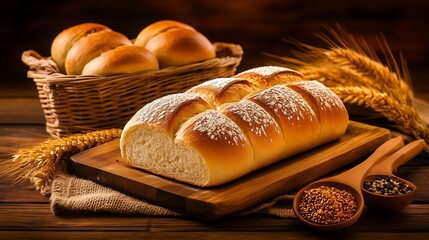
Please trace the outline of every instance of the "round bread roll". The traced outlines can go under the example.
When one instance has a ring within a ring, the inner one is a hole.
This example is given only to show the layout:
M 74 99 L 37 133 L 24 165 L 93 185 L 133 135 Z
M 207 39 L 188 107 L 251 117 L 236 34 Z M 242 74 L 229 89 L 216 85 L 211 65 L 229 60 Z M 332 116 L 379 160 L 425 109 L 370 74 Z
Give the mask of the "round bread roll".
M 197 31 L 191 26 L 187 24 L 172 20 L 162 20 L 154 23 L 144 28 L 138 35 L 133 45 L 144 47 L 155 54 L 158 59 L 161 68 L 173 66 L 179 66 L 201 61 L 211 59 L 216 57 L 215 47 L 213 45 L 204 35 Z
M 101 24 L 95 23 L 85 23 L 76 25 L 66 29 L 57 35 L 52 43 L 51 48 L 51 54 L 52 58 L 55 62 L 62 73 L 65 73 L 65 69 L 64 65 L 67 54 L 69 51 L 78 40 L 89 35 L 102 31 L 111 31 L 111 29 Z
M 127 45 L 131 46 L 132 42 L 128 38 L 122 34 L 118 32 L 112 31 L 102 31 L 95 34 L 90 34 L 76 42 L 67 54 L 65 61 L 65 69 L 67 74 L 72 75 L 78 75 L 82 73 L 82 71 L 86 64 L 103 53 L 121 46 Z
M 172 66 L 179 66 L 201 61 L 215 58 L 216 54 L 215 49 L 211 42 L 202 34 L 196 31 L 180 28 L 173 28 L 155 36 L 146 44 L 145 48 L 154 53 L 157 57 L 161 68 L 164 68 Z
M 187 24 L 180 22 L 172 20 L 163 20 L 151 24 L 143 29 L 138 35 L 136 38 L 134 43 L 135 45 L 144 47 L 149 41 L 151 39 L 155 36 L 169 29 L 176 28 L 182 28 L 191 30 L 195 30 L 193 27 Z
M 159 65 L 156 56 L 152 53 L 146 49 L 138 46 L 121 46 L 112 50 L 106 52 L 95 58 L 86 64 L 82 71 L 82 75 L 109 75 L 123 73 L 134 73 L 146 71 L 157 70 L 159 69 Z

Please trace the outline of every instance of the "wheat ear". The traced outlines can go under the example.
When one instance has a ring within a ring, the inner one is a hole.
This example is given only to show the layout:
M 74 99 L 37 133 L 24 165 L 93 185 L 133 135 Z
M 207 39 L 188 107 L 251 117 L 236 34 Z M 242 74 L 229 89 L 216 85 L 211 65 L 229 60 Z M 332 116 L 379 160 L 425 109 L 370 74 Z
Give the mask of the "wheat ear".
M 11 160 L 6 162 L 5 170 L 3 174 L 7 173 L 16 176 L 16 181 L 25 180 L 30 180 L 38 190 L 44 193 L 58 170 L 64 170 L 65 160 L 74 154 L 110 141 L 121 136 L 122 130 L 120 129 L 110 129 L 91 132 L 84 134 L 75 134 L 59 139 L 49 139 L 32 147 L 20 149 L 16 152 Z
M 398 129 L 404 133 L 412 136 L 415 138 L 421 138 L 428 142 L 429 142 L 429 129 L 424 125 L 420 116 L 413 107 L 403 104 L 395 99 L 388 96 L 386 93 L 375 90 L 371 88 L 363 87 L 333 87 L 332 89 L 345 103 L 354 104 L 372 109 L 382 114 L 391 122 L 395 122 Z
M 411 105 L 414 97 L 413 92 L 409 85 L 395 73 L 390 71 L 389 68 L 380 63 L 369 58 L 350 49 L 339 48 L 335 48 L 324 52 L 328 59 L 339 66 L 348 67 L 352 70 L 371 80 L 363 83 L 368 84 L 376 89 L 390 92 L 391 95 L 401 99 Z

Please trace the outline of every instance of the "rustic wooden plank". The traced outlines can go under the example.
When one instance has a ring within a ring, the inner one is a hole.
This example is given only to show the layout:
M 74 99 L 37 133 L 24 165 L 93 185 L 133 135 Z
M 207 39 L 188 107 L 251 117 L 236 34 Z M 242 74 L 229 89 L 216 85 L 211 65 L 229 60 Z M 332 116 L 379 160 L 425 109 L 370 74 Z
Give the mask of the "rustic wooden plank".
M 5 176 L 0 176 L 0 203 L 49 203 L 49 198 L 42 196 L 39 192 L 35 191 L 33 186 L 29 181 L 21 182 L 15 182 L 15 177 Z
M 334 233 L 303 231 L 297 231 L 289 232 L 285 231 L 277 232 L 255 232 L 251 231 L 241 232 L 179 232 L 127 232 L 93 231 L 88 232 L 84 231 L 63 232 L 59 231 L 42 232 L 36 231 L 1 231 L 0 234 L 6 239 L 12 240 L 23 239 L 51 239 L 55 240 L 60 239 L 98 239 L 105 240 L 107 235 L 109 239 L 127 239 L 131 240 L 152 239 L 178 240 L 176 239 L 201 240 L 209 239 L 214 240 L 234 239 L 238 240 L 261 239 L 282 239 L 286 240 L 305 239 L 313 240 L 320 239 L 347 239 L 351 240 L 360 239 L 403 239 L 426 240 L 428 236 L 427 232 L 410 233 L 394 232 L 390 233 L 380 232 L 338 232 Z
M 40 102 L 38 98 L 0 98 L 0 123 L 5 124 L 5 123 L 10 124 L 45 124 L 45 118 L 41 106 Z
M 171 218 L 153 218 L 151 229 L 154 231 L 185 231 L 249 231 L 250 229 L 253 231 L 290 231 L 311 230 L 295 219 L 280 219 L 274 217 L 255 215 L 250 216 L 236 217 L 227 217 L 214 222 L 198 222 L 198 224 L 190 226 L 187 219 L 179 219 L 176 221 L 171 221 Z M 352 226 L 346 229 L 346 231 L 355 232 L 375 231 L 376 232 L 388 232 L 394 230 L 402 232 L 407 232 L 428 231 L 429 221 L 427 215 L 429 212 L 429 206 L 426 204 L 411 204 L 400 213 L 394 214 L 383 214 L 372 212 L 366 208 L 359 220 Z
M 18 144 L 19 140 L 27 139 L 34 139 L 38 140 L 44 138 L 48 138 L 49 136 L 46 132 L 45 125 L 43 124 L 27 124 L 23 125 L 19 124 L 1 124 L 0 127 L 0 134 L 3 138 L 7 138 L 14 139 Z
M 44 141 L 48 138 L 48 134 L 46 133 L 45 126 L 37 124 L 35 125 L 0 125 L 0 161 L 3 160 L 10 159 L 12 155 L 20 149 L 26 147 L 30 147 L 40 142 Z
M 423 203 L 429 204 L 429 159 L 423 159 L 426 163 L 426 165 L 409 165 L 407 164 L 398 168 L 395 174 L 400 177 L 412 182 L 416 185 L 417 189 L 416 194 L 414 198 L 414 202 Z
M 227 217 L 215 222 L 207 222 L 185 217 L 159 217 L 153 216 L 119 215 L 87 213 L 79 213 L 60 216 L 56 216 L 51 213 L 48 204 L 0 204 L 0 231 L 42 231 L 46 232 L 55 231 L 114 231 L 137 232 L 220 232 L 228 231 L 235 232 L 289 232 L 310 230 L 296 219 L 282 219 L 274 217 L 258 215 L 256 214 L 248 216 L 232 217 Z M 354 225 L 344 230 L 348 232 L 427 232 L 429 224 L 429 204 L 413 204 L 396 214 L 381 214 L 365 209 L 360 219 Z
M 230 183 L 211 188 L 199 188 L 180 183 L 127 167 L 117 161 L 120 157 L 118 140 L 94 148 L 72 156 L 70 163 L 70 167 L 76 174 L 93 180 L 123 192 L 184 213 L 201 218 L 211 220 L 219 218 L 252 206 L 275 196 L 292 190 L 315 179 L 331 172 L 364 156 L 376 148 L 389 138 L 390 134 L 388 130 L 354 122 L 350 122 L 347 132 L 340 140 L 324 145 L 252 173 Z M 151 178 L 145 178 L 148 174 Z
M 21 231 L 26 230 L 51 231 L 73 231 L 77 230 L 84 231 L 118 231 L 122 230 L 137 231 L 148 231 L 151 224 L 151 217 L 122 215 L 88 213 L 82 212 L 60 216 L 53 215 L 48 204 L 0 204 L 0 231 L 11 230 Z
M 408 232 L 429 231 L 429 204 L 411 204 L 398 213 L 386 214 L 381 213 L 365 209 L 361 217 L 358 221 L 352 228 L 357 231 L 395 231 Z

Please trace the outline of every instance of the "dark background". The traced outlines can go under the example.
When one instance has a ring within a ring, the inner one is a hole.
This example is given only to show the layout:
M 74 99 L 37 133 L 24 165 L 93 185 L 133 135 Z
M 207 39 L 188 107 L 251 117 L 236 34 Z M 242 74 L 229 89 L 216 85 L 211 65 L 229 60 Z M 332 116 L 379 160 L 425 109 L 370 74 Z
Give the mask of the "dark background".
M 429 87 L 426 80 L 429 76 L 428 72 L 429 34 L 428 26 L 429 14 L 429 1 L 415 0 L 400 1 L 376 0 L 342 1 L 276 0 L 187 0 L 157 0 L 137 1 L 125 0 L 115 1 L 111 0 L 79 1 L 19 0 L 15 1 L 3 1 L 0 12 L 1 26 L 0 37 L 1 63 L 0 97 L 36 97 L 37 93 L 32 80 L 26 77 L 27 66 L 21 62 L 21 53 L 32 48 L 44 56 L 50 56 L 50 46 L 56 35 L 64 29 L 83 22 L 96 22 L 101 23 L 134 39 L 142 28 L 156 21 L 166 19 L 175 19 L 189 24 L 204 34 L 213 42 L 221 41 L 240 44 L 244 50 L 243 59 L 238 71 L 267 64 L 268 58 L 260 53 L 265 52 L 281 55 L 289 55 L 293 46 L 283 40 L 291 37 L 303 42 L 321 46 L 325 46 L 314 34 L 325 30 L 324 24 L 331 25 L 338 23 L 355 35 L 361 35 L 371 44 L 375 43 L 375 38 L 383 33 L 394 53 L 402 52 L 408 64 L 413 82 L 418 82 L 421 87 L 416 91 L 428 91 Z

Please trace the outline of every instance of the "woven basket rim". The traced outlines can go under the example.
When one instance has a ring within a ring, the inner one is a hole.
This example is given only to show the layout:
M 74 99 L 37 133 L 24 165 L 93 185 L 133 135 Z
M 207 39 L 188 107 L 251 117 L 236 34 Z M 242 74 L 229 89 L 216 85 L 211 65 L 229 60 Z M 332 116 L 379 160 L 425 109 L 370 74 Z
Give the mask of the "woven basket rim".
M 216 58 L 211 59 L 185 65 L 181 66 L 169 67 L 154 71 L 146 71 L 138 73 L 125 73 L 102 76 L 98 75 L 69 75 L 59 72 L 59 69 L 51 57 L 42 57 L 36 50 L 27 50 L 22 53 L 22 61 L 30 68 L 27 74 L 28 78 L 32 78 L 34 82 L 41 81 L 48 81 L 53 84 L 58 83 L 63 83 L 72 82 L 70 83 L 87 82 L 109 80 L 127 77 L 131 76 L 144 78 L 168 75 L 172 73 L 176 74 L 187 71 L 190 69 L 196 69 L 219 65 L 225 60 L 229 58 L 238 59 L 242 59 L 243 51 L 240 45 L 236 44 L 219 42 L 212 43 L 216 47 L 216 51 L 219 52 L 225 49 L 229 49 L 229 55 L 223 56 L 216 56 Z
M 78 83 L 78 82 L 82 83 L 84 82 L 89 83 L 95 81 L 108 81 L 116 79 L 124 78 L 129 77 L 137 78 L 139 77 L 143 78 L 152 77 L 157 77 L 167 75 L 173 73 L 177 74 L 188 70 L 189 69 L 196 69 L 206 67 L 210 65 L 216 65 L 219 61 L 219 59 L 212 59 L 208 60 L 183 66 L 166 68 L 154 71 L 147 71 L 139 73 L 127 73 L 110 75 L 106 76 L 94 75 L 67 75 L 60 73 L 47 74 L 45 78 L 34 78 L 34 82 L 41 81 L 48 81 L 52 83 L 64 83 L 71 82 Z M 232 57 L 224 57 L 223 60 L 227 59 Z

